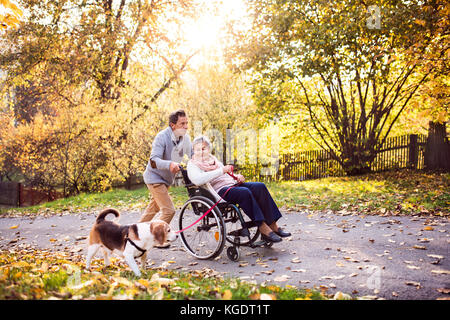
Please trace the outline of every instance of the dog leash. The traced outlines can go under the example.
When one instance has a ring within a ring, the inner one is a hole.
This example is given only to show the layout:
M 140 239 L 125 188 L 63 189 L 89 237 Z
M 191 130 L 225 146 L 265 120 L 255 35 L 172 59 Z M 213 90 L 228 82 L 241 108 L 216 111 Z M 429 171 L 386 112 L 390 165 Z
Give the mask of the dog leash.
M 220 199 L 209 209 L 198 219 L 195 222 L 188 226 L 182 229 L 183 230 L 176 231 L 177 234 L 182 232 L 190 228 L 199 222 L 215 208 L 221 200 L 222 200 L 226 201 L 223 199 L 228 192 L 230 190 L 234 187 L 235 187 L 241 184 L 241 182 L 238 182 L 238 183 L 229 187 L 225 192 L 222 198 L 219 194 Z M 238 180 L 238 178 L 233 174 L 234 168 L 235 167 L 231 166 L 231 173 L 226 172 L 228 173 L 227 174 L 231 176 L 233 179 Z

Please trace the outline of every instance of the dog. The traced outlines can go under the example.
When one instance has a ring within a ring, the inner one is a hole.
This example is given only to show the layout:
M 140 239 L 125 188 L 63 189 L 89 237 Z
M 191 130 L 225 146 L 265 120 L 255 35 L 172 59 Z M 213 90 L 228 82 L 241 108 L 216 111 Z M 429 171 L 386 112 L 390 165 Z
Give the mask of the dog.
M 128 225 L 119 225 L 118 222 L 120 215 L 117 210 L 109 208 L 102 211 L 98 216 L 90 232 L 88 239 L 88 246 L 86 264 L 86 269 L 90 270 L 90 264 L 92 259 L 100 248 L 103 248 L 104 262 L 107 267 L 110 263 L 109 258 L 110 253 L 114 253 L 124 258 L 124 259 L 133 271 L 136 276 L 142 276 L 135 259 L 141 256 L 141 262 L 142 268 L 145 268 L 147 252 L 154 244 L 164 244 L 166 240 L 171 241 L 175 241 L 178 235 L 170 229 L 170 225 L 161 220 L 156 220 Z M 115 217 L 114 221 L 105 220 L 105 217 L 112 213 Z

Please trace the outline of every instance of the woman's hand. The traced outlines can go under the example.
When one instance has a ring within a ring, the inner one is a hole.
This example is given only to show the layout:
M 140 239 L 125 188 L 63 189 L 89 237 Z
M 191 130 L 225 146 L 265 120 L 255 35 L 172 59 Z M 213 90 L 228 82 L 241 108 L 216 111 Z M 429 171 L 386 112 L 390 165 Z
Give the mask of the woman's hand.
M 237 174 L 236 177 L 237 177 L 237 181 L 240 183 L 243 183 L 245 181 L 245 177 L 243 175 L 239 174 Z

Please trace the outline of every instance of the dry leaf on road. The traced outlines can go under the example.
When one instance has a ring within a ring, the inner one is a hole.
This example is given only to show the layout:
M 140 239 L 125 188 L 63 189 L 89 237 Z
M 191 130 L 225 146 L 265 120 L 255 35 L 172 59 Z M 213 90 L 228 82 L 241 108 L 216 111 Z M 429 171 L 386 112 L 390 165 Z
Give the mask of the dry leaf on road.
M 286 275 L 280 275 L 282 276 L 278 276 L 274 278 L 274 281 L 278 282 L 282 282 L 286 281 L 290 278 L 291 278 L 290 276 Z
M 291 272 L 302 273 L 307 271 L 304 269 L 294 269 L 290 271 L 293 271 Z
M 431 270 L 431 273 L 438 274 L 450 274 L 450 270 Z
M 437 289 L 438 292 L 446 294 L 450 294 L 450 288 L 441 288 Z
M 407 268 L 415 270 L 419 270 L 421 268 L 413 265 L 407 265 Z
M 427 254 L 428 257 L 439 259 L 444 259 L 444 256 L 440 255 L 432 254 Z
M 415 286 L 417 290 L 418 289 L 422 287 L 421 286 L 420 282 L 410 281 L 406 281 L 405 283 L 406 285 Z

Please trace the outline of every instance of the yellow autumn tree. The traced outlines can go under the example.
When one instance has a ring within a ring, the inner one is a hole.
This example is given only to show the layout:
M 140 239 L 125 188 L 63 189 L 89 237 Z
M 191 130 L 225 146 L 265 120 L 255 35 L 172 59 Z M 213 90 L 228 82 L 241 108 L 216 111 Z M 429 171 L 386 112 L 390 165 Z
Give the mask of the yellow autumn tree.
M 90 127 L 84 125 L 83 120 L 90 118 L 87 112 L 78 111 L 75 115 L 68 110 L 60 110 L 60 116 L 51 118 L 38 112 L 30 122 L 13 125 L 6 123 L 2 128 L 0 146 L 2 156 L 0 164 L 5 175 L 12 172 L 21 173 L 13 178 L 17 180 L 31 186 L 48 191 L 56 190 L 61 191 L 66 195 L 77 193 L 84 191 L 100 189 L 99 182 L 103 180 L 101 176 L 100 170 L 105 160 L 101 155 L 102 147 L 97 140 L 93 138 L 93 132 Z M 4 118 L 11 118 L 11 115 L 7 117 L 2 113 Z
M 191 0 L 166 1 L 162 0 L 108 1 L 88 3 L 81 1 L 73 6 L 66 6 L 67 2 L 54 0 L 45 1 L 25 0 L 20 2 L 27 17 L 17 28 L 8 28 L 0 41 L 0 71 L 4 77 L 0 86 L 0 114 L 9 125 L 4 127 L 5 135 L 0 137 L 1 153 L 1 171 L 3 176 L 11 175 L 14 171 L 18 180 L 41 188 L 62 190 L 66 196 L 84 191 L 100 191 L 121 183 L 129 183 L 143 171 L 148 160 L 151 141 L 161 126 L 161 119 L 167 116 L 156 103 L 159 99 L 184 70 L 192 54 L 178 51 L 178 43 L 164 27 L 170 21 L 176 25 L 181 18 L 190 15 Z M 2 1 L 4 7 L 14 7 L 10 2 Z
M 22 15 L 22 11 L 17 5 L 12 2 L 8 0 L 0 0 L 0 30 L 5 29 L 9 27 L 14 27 L 18 25 L 20 21 L 19 20 Z

